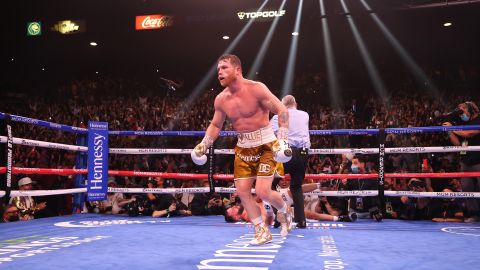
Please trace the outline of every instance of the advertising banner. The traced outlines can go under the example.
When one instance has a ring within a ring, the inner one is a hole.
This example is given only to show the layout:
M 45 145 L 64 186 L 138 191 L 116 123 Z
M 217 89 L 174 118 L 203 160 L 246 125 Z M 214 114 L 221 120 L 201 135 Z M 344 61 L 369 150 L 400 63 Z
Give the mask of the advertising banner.
M 27 25 L 27 36 L 39 36 L 43 33 L 42 32 L 41 22 L 28 22 Z
M 173 25 L 174 21 L 174 20 L 173 16 L 157 14 L 153 14 L 155 15 L 150 15 L 136 16 L 136 24 L 135 29 L 138 30 L 146 30 L 159 29 L 169 27 Z
M 85 21 L 81 20 L 63 20 L 55 23 L 51 28 L 52 32 L 57 32 L 61 34 L 72 34 L 81 33 L 86 31 L 86 25 Z
M 257 21 L 263 22 L 267 21 L 271 21 L 275 18 L 284 16 L 286 12 L 285 10 L 267 10 L 265 11 L 241 11 L 237 12 L 238 19 L 242 21 L 242 20 L 249 21 L 250 19 L 254 19 Z
M 108 164 L 108 122 L 101 122 L 89 121 L 88 126 L 88 151 L 87 166 L 88 170 L 87 199 L 89 201 L 101 201 L 107 199 Z

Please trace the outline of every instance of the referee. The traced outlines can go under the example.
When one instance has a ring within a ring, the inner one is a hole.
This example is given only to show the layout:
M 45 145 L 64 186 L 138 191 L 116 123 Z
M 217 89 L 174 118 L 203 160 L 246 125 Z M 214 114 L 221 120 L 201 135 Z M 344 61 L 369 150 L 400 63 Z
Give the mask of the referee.
M 306 222 L 304 208 L 304 198 L 302 188 L 308 157 L 308 151 L 310 147 L 309 124 L 309 115 L 304 111 L 297 109 L 297 104 L 294 97 L 292 95 L 288 95 L 282 98 L 282 103 L 287 107 L 289 114 L 289 128 L 288 141 L 293 152 L 292 159 L 288 162 L 284 164 L 285 173 L 289 173 L 291 177 L 290 188 L 293 197 L 295 222 L 297 223 L 297 228 L 306 228 Z M 274 115 L 271 120 L 271 124 L 275 133 L 278 129 L 278 115 Z

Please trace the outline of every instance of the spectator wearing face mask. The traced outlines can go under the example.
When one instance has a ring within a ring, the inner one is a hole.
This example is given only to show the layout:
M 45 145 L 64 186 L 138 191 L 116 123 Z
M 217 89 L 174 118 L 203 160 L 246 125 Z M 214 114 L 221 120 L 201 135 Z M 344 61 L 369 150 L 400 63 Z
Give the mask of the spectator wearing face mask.
M 460 131 L 452 131 L 448 133 L 449 138 L 452 144 L 456 146 L 467 146 L 480 145 L 480 130 L 462 130 Z M 457 125 L 480 125 L 479 110 L 476 104 L 470 101 L 467 101 L 458 105 L 456 112 L 458 112 L 461 122 Z M 460 164 L 462 172 L 476 172 L 480 171 L 480 152 L 474 151 L 470 151 L 466 152 L 460 152 L 460 157 L 461 161 Z M 480 199 L 465 199 L 466 209 L 466 217 L 464 221 L 468 223 L 476 222 L 480 222 Z M 462 191 L 471 192 L 480 192 L 480 177 L 465 177 L 461 179 Z M 442 123 L 444 126 L 452 126 L 452 121 Z
M 380 204 L 379 200 L 377 196 L 367 196 L 363 197 L 350 197 L 349 204 L 350 212 L 355 212 L 359 218 L 367 218 L 369 217 L 374 219 L 377 221 L 381 221 L 382 217 L 379 208 Z M 378 182 L 374 179 L 349 179 L 346 184 L 346 190 L 378 190 Z M 350 169 L 352 174 L 366 174 L 370 173 L 370 169 L 366 165 L 366 160 L 365 156 L 361 155 L 357 155 L 352 158 L 351 163 Z

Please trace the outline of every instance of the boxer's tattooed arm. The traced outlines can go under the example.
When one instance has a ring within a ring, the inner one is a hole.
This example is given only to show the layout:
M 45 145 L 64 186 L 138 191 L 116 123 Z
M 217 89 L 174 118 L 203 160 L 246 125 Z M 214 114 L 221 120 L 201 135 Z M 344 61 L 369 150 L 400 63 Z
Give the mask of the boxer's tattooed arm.
M 288 111 L 282 111 L 284 112 L 280 112 L 278 116 L 278 122 L 280 127 L 287 127 L 288 129 L 289 119 L 289 115 Z

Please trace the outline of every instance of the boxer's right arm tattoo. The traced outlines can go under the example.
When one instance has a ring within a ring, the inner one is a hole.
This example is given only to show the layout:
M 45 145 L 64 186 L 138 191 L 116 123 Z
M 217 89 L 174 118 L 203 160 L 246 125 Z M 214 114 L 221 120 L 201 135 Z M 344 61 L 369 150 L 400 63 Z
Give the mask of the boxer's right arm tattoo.
M 279 113 L 278 118 L 279 127 L 286 127 L 288 128 L 289 119 L 289 115 L 288 111 L 283 111 Z

